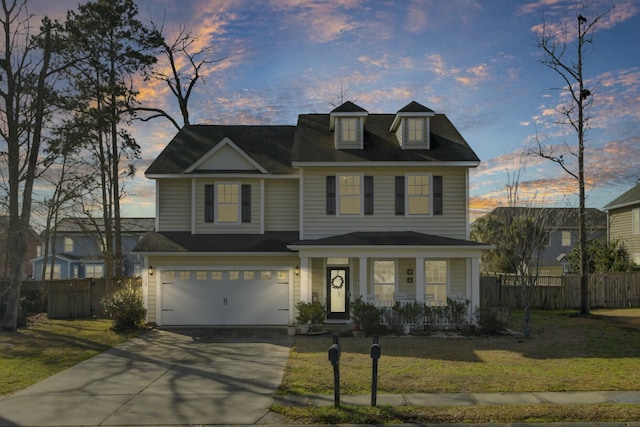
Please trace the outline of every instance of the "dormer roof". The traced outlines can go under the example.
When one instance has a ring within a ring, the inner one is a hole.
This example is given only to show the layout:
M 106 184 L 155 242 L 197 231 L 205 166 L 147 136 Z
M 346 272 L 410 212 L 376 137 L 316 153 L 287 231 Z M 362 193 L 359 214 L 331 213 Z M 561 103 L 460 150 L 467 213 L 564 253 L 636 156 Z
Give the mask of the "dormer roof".
M 398 113 L 428 113 L 423 115 L 429 115 L 431 116 L 435 114 L 435 112 L 429 108 L 415 101 L 412 101 L 404 107 L 399 110 L 398 109 Z
M 433 117 L 435 114 L 435 112 L 429 108 L 424 106 L 416 101 L 412 101 L 404 107 L 398 110 L 389 130 L 393 132 L 396 131 L 401 122 L 402 117 Z
M 335 130 L 335 117 L 365 117 L 368 115 L 368 111 L 361 107 L 350 101 L 346 101 L 346 102 L 339 106 L 330 112 L 330 121 L 329 125 L 331 130 Z
M 332 109 L 331 114 L 338 113 L 363 113 L 367 114 L 369 112 L 363 108 L 350 101 L 346 101 L 341 105 L 337 107 L 333 110 Z

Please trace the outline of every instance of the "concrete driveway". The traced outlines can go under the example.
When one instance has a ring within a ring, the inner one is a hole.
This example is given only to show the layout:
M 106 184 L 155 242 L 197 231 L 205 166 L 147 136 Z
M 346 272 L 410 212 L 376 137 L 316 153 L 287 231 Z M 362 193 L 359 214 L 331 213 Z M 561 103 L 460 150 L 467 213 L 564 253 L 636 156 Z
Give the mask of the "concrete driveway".
M 15 394 L 0 399 L 0 426 L 105 425 L 249 424 L 270 422 L 267 408 L 274 402 L 275 392 L 281 381 L 293 339 L 287 336 L 286 328 L 233 328 L 227 327 L 153 330 Z

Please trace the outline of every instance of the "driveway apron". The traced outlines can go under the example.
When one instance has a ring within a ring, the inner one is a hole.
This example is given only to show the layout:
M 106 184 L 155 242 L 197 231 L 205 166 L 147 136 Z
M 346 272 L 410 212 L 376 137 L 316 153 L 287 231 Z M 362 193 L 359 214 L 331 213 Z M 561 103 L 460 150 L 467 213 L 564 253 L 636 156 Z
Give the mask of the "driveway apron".
M 286 328 L 233 328 L 227 327 L 153 330 L 17 393 L 0 399 L 0 426 L 107 425 L 238 424 L 255 424 L 268 413 L 268 408 L 274 401 L 276 389 L 280 385 L 293 339 L 287 336 Z

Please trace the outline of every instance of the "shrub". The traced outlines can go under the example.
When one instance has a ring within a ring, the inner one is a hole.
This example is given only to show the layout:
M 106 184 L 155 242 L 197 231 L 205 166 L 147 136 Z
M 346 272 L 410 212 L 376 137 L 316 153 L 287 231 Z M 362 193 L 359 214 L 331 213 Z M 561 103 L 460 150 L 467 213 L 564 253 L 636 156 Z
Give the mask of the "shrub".
M 322 323 L 325 318 L 325 309 L 323 305 L 319 302 L 305 302 L 301 301 L 296 304 L 297 313 L 296 320 L 299 325 L 309 324 L 313 325 Z
M 106 313 L 113 319 L 113 329 L 119 331 L 142 326 L 146 315 L 146 310 L 143 305 L 141 292 L 130 287 L 126 287 L 113 293 L 113 294 L 102 299 L 102 304 Z
M 425 306 L 424 309 L 425 322 L 427 326 L 432 327 L 442 324 L 459 331 L 465 331 L 469 328 L 468 316 L 470 301 L 468 300 L 455 300 L 447 297 L 447 304 L 442 306 Z
M 506 330 L 506 325 L 510 312 L 507 308 L 499 307 L 481 307 L 476 310 L 475 315 L 477 320 L 478 332 L 489 335 L 497 335 L 502 333 Z
M 351 312 L 351 317 L 357 329 L 360 328 L 365 335 L 373 335 L 387 332 L 382 324 L 385 310 L 374 305 L 363 301 L 362 297 L 358 296 L 351 304 L 350 308 Z

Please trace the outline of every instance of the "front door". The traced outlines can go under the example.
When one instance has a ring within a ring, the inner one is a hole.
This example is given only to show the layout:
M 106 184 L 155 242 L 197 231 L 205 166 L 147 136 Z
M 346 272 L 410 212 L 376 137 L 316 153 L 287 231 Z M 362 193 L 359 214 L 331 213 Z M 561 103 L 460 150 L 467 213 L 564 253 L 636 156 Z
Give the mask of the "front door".
M 349 267 L 329 267 L 327 270 L 327 319 L 343 319 L 345 320 L 349 318 Z

